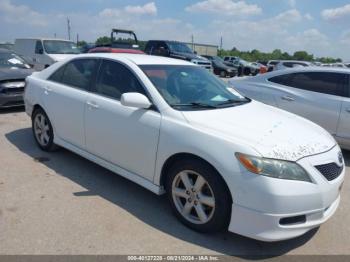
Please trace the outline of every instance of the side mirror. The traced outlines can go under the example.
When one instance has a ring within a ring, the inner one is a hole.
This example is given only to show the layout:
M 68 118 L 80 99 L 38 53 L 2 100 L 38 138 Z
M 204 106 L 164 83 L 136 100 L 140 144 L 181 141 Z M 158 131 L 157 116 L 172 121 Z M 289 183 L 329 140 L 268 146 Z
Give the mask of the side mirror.
M 39 48 L 41 49 L 38 49 L 38 54 L 43 54 L 43 52 L 44 54 L 43 49 Z
M 152 105 L 148 98 L 144 95 L 140 93 L 132 92 L 128 92 L 130 93 L 126 93 L 122 94 L 120 101 L 123 106 L 132 107 L 138 108 L 147 109 Z

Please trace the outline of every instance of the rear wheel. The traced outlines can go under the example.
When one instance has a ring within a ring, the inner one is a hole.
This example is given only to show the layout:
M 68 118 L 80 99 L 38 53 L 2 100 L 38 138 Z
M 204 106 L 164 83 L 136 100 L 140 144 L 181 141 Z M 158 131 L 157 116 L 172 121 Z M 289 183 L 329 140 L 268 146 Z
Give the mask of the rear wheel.
M 171 167 L 167 177 L 166 188 L 169 201 L 175 214 L 182 223 L 195 230 L 201 232 L 215 232 L 227 229 L 231 213 L 231 199 L 226 185 L 216 170 L 211 166 L 203 161 L 197 160 L 181 160 Z
M 53 129 L 50 121 L 48 117 L 44 111 L 40 108 L 34 111 L 32 118 L 32 128 L 35 140 L 40 148 L 45 151 L 53 151 L 57 149 L 57 145 L 53 144 L 54 136 Z

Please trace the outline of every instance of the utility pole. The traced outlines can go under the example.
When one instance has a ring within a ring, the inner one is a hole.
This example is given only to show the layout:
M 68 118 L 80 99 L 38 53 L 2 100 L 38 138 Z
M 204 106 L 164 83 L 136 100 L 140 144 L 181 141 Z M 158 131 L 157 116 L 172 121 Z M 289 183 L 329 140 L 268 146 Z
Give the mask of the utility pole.
M 70 20 L 67 16 L 67 28 L 68 38 L 70 41 L 71 37 L 71 29 Z
M 194 36 L 192 33 L 191 37 L 192 49 L 194 51 L 195 51 L 194 48 Z
M 223 38 L 221 35 L 220 42 L 220 51 L 219 52 L 221 56 L 223 45 Z
M 76 42 L 78 46 L 79 40 L 79 34 L 77 32 L 76 38 Z

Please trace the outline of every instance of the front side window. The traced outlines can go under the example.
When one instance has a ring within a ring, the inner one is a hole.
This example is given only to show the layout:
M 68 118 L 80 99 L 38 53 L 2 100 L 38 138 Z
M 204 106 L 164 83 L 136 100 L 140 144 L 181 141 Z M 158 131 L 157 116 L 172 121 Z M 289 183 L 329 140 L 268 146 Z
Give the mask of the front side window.
M 135 92 L 145 94 L 145 92 L 138 80 L 130 70 L 123 65 L 117 62 L 106 60 L 104 60 L 101 65 L 94 92 L 112 98 L 119 100 L 123 93 L 131 92 Z
M 98 63 L 98 60 L 92 59 L 77 59 L 79 60 L 74 60 L 70 62 L 66 65 L 62 76 L 60 81 L 57 81 L 64 84 L 86 90 L 89 90 L 91 82 L 92 82 L 94 74 L 95 74 Z M 59 74 L 58 70 L 56 72 Z
M 242 96 L 237 92 L 231 88 L 224 82 L 220 80 L 205 69 L 195 66 L 169 65 L 142 65 L 141 68 L 157 89 L 169 105 L 176 109 L 182 110 L 186 110 L 210 108 L 219 108 L 231 106 L 249 102 L 250 100 Z
M 77 47 L 75 43 L 67 41 L 53 40 L 44 40 L 44 46 L 46 53 L 51 54 L 79 54 L 80 52 L 79 48 Z
M 43 46 L 41 41 L 39 39 L 37 42 L 36 40 L 35 53 L 38 54 L 43 54 Z

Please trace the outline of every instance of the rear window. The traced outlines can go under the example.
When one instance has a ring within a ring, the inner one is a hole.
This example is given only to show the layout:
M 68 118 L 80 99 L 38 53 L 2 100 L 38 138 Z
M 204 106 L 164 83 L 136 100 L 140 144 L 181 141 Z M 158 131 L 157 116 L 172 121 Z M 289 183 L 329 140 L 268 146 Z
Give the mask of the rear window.
M 349 90 L 348 75 L 343 73 L 323 72 L 303 72 L 299 73 L 295 73 L 276 76 L 269 79 L 268 80 L 275 83 L 296 88 L 305 90 L 315 92 L 332 95 L 347 97 L 349 96 Z

